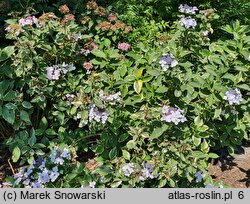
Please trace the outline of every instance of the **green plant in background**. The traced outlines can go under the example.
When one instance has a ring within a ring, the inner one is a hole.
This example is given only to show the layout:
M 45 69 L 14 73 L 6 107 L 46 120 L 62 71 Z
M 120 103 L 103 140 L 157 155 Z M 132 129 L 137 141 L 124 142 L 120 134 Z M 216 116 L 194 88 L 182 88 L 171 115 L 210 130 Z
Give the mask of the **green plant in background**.
M 34 187 L 201 187 L 212 184 L 212 180 L 207 171 L 209 167 L 209 159 L 219 157 L 213 152 L 223 147 L 227 148 L 230 154 L 245 140 L 249 141 L 250 107 L 249 88 L 249 27 L 241 24 L 237 20 L 231 25 L 224 25 L 221 32 L 228 33 L 222 38 L 214 38 L 214 23 L 219 18 L 214 9 L 204 8 L 206 4 L 195 7 L 184 5 L 173 6 L 174 2 L 165 2 L 168 9 L 173 11 L 173 17 L 166 22 L 163 17 L 155 18 L 155 14 L 164 14 L 161 10 L 152 11 L 155 5 L 162 1 L 153 1 L 148 11 L 144 7 L 148 4 L 142 4 L 137 8 L 147 13 L 146 17 L 136 12 L 138 19 L 144 19 L 143 23 L 129 21 L 130 16 L 122 16 L 124 22 L 119 19 L 117 14 L 107 9 L 92 1 L 72 7 L 60 4 L 57 13 L 47 12 L 34 16 L 26 13 L 6 21 L 6 37 L 14 43 L 0 50 L 0 59 L 2 63 L 0 69 L 0 119 L 1 137 L 5 139 L 4 145 L 12 152 L 12 160 L 22 165 L 29 163 L 29 168 L 18 173 L 12 182 L 19 187 L 29 186 Z M 35 180 L 30 180 L 31 171 Z

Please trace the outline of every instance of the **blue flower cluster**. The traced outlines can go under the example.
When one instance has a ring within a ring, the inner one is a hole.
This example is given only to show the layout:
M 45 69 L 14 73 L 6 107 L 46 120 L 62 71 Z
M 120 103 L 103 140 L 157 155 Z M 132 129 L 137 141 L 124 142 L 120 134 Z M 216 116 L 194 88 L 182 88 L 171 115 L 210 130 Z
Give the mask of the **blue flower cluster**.
M 124 165 L 121 169 L 122 174 L 123 174 L 128 177 L 132 175 L 132 174 L 136 172 L 135 167 L 136 166 L 132 163 L 128 163 Z
M 61 69 L 64 74 L 66 74 L 66 73 L 74 70 L 77 68 L 72 64 L 67 64 L 64 62 L 63 61 L 62 68 L 63 69 Z
M 151 164 L 144 162 L 142 164 L 143 169 L 141 170 L 141 174 L 139 178 L 139 179 L 143 181 L 149 178 L 152 179 L 157 177 L 158 175 L 151 173 L 153 172 L 153 168 Z
M 64 64 L 62 64 L 60 69 L 58 65 L 53 65 L 52 67 L 48 67 L 47 70 L 47 78 L 50 80 L 59 80 L 59 79 L 61 75 L 61 71 L 63 74 L 67 74 L 66 73 L 74 70 L 77 68 L 72 64 L 65 64 L 65 62 L 62 63 Z
M 60 173 L 59 174 L 58 164 L 62 165 L 65 161 L 65 159 L 70 160 L 71 156 L 67 148 L 65 148 L 61 151 L 57 146 L 55 146 L 52 151 L 50 155 L 50 161 L 49 161 L 45 159 L 38 158 L 36 161 L 34 160 L 27 169 L 23 167 L 21 168 L 20 169 L 19 173 L 15 174 L 14 179 L 15 179 L 14 186 L 19 184 L 23 184 L 26 188 L 41 188 L 45 187 L 45 184 L 50 182 L 54 182 L 59 177 Z M 48 168 L 51 167 L 53 168 Z
M 183 13 L 190 14 L 195 14 L 198 9 L 196 6 L 188 6 L 187 4 L 183 5 L 181 4 L 179 7 L 179 11 Z
M 168 71 L 166 70 L 170 67 L 174 67 L 179 63 L 175 60 L 175 56 L 174 58 L 173 54 L 163 54 L 159 62 L 161 66 L 163 69 L 163 71 Z
M 239 103 L 243 100 L 242 95 L 240 89 L 236 88 L 237 89 L 229 89 L 229 92 L 228 90 L 223 98 L 226 100 L 228 100 L 228 101 L 230 105 L 237 104 L 241 104 Z
M 186 28 L 195 28 L 195 27 L 197 24 L 196 20 L 192 18 L 189 16 L 188 17 L 184 17 L 180 19 L 180 24 Z
M 196 20 L 189 16 L 188 17 L 184 17 L 179 20 L 180 24 L 186 28 L 195 28 L 195 27 L 197 24 Z M 179 11 L 183 13 L 190 14 L 195 14 L 198 9 L 196 6 L 188 6 L 187 4 L 183 5 L 181 4 L 179 7 Z
M 159 175 L 153 174 L 153 168 L 151 164 L 144 162 L 140 165 L 142 166 L 141 170 L 137 169 L 136 168 L 135 164 L 132 163 L 128 163 L 124 165 L 121 169 L 122 174 L 126 176 L 127 177 L 131 176 L 133 174 L 139 173 L 139 180 L 143 181 L 149 178 L 152 179 L 156 178 Z
M 105 124 L 108 118 L 109 114 L 108 110 L 105 108 L 100 108 L 98 107 L 94 104 L 93 103 L 90 107 L 89 114 L 89 121 L 92 122 L 92 121 L 101 122 L 103 124 Z
M 184 117 L 183 115 L 183 111 L 177 107 L 171 107 L 164 105 L 162 109 L 162 112 L 163 114 L 161 118 L 161 121 L 164 121 L 169 123 L 172 122 L 176 125 L 181 122 L 182 123 L 186 121 L 185 115 Z
M 50 155 L 50 159 L 54 164 L 58 164 L 62 165 L 64 163 L 65 159 L 70 160 L 71 158 L 71 156 L 67 148 L 64 148 L 61 152 L 57 146 L 55 146 L 52 151 Z
M 118 92 L 114 94 L 108 95 L 103 93 L 105 92 L 102 90 L 100 90 L 99 95 L 100 100 L 106 102 L 107 102 L 112 105 L 116 104 L 117 103 L 122 103 L 123 100 L 122 99 L 120 96 L 121 94 L 122 93 Z
M 58 65 L 53 65 L 52 67 L 48 67 L 47 72 L 47 78 L 50 80 L 59 80 L 60 76 L 60 71 Z
M 197 183 L 202 181 L 203 179 L 203 177 L 204 179 L 206 175 L 200 171 L 196 172 L 194 176 L 196 177 L 196 181 Z

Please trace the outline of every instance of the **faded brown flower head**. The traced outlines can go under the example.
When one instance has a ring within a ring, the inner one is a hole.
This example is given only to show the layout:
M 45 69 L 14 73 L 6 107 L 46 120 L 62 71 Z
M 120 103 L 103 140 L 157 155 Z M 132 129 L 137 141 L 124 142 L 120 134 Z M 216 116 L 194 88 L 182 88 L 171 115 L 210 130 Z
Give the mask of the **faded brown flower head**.
M 62 4 L 59 8 L 59 11 L 63 14 L 65 14 L 69 12 L 70 11 L 67 5 L 65 3 L 63 6 Z
M 203 15 L 208 16 L 214 13 L 214 9 L 208 9 L 200 11 L 200 13 L 205 14 Z
M 126 32 L 131 32 L 133 30 L 132 26 L 126 26 L 125 29 Z
M 122 61 L 120 60 L 124 60 L 125 58 L 125 56 L 124 55 L 120 55 L 115 59 Z
M 82 24 L 86 24 L 91 18 L 88 16 L 84 16 L 81 20 L 81 22 Z
M 97 7 L 94 12 L 95 15 L 104 16 L 107 14 L 105 8 L 101 7 Z
M 86 161 L 86 168 L 90 170 L 91 171 L 95 170 L 98 166 L 98 162 L 94 159 L 89 159 L 87 163 Z
M 102 21 L 104 22 L 99 23 L 98 27 L 103 30 L 109 30 L 111 28 L 112 24 L 111 23 L 107 21 Z
M 22 28 L 22 26 L 18 24 L 10 24 L 12 25 L 8 25 L 5 30 L 10 34 L 13 34 L 17 36 L 23 31 Z
M 98 6 L 96 2 L 91 0 L 90 2 L 89 0 L 86 6 L 86 7 L 88 10 L 92 10 L 96 8 Z
M 83 66 L 86 70 L 90 70 L 94 67 L 93 66 L 92 62 L 84 62 Z
M 97 49 L 99 47 L 93 42 L 91 42 L 88 47 L 90 51 L 91 49 L 91 51 Z
M 49 22 L 49 21 L 57 19 L 57 17 L 53 12 L 49 12 L 47 13 L 42 14 L 42 15 L 38 18 L 40 23 L 42 26 L 46 24 L 45 23 Z
M 162 42 L 166 42 L 172 38 L 168 35 L 161 34 L 163 35 L 159 36 L 159 41 Z
M 64 25 L 70 21 L 71 21 L 75 20 L 75 16 L 72 14 L 66 14 L 63 19 L 61 23 Z
M 125 29 L 126 25 L 125 23 L 119 21 L 115 23 L 116 28 L 119 29 Z
M 111 25 L 110 29 L 113 31 L 116 31 L 117 29 L 115 25 Z

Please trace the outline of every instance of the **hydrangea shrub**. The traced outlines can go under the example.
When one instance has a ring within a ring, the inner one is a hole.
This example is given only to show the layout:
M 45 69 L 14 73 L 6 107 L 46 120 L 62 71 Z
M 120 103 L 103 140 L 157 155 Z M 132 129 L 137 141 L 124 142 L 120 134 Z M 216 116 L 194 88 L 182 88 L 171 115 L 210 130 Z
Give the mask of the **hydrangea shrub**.
M 93 1 L 89 1 L 80 16 L 73 15 L 68 5 L 61 5 L 59 9 L 60 15 L 45 13 L 39 16 L 30 15 L 7 21 L 6 34 L 13 44 L 0 51 L 1 70 L 0 95 L 0 122 L 3 136 L 10 133 L 12 137 L 7 137 L 5 143 L 13 154 L 12 158 L 14 162 L 20 161 L 20 165 L 30 164 L 27 170 L 22 168 L 14 178 L 13 184 L 22 187 L 180 187 L 210 187 L 214 185 L 207 171 L 209 167 L 209 159 L 218 157 L 212 152 L 226 146 L 231 155 L 243 139 L 249 140 L 250 109 L 249 88 L 249 28 L 236 22 L 232 25 L 223 26 L 223 30 L 230 35 L 230 39 L 211 41 L 212 30 L 211 21 L 215 15 L 213 10 L 199 10 L 196 6 L 180 5 L 179 19 L 173 22 L 168 22 L 168 30 L 156 31 L 161 38 L 157 40 L 132 41 L 133 28 L 120 21 L 117 14 L 110 12 Z

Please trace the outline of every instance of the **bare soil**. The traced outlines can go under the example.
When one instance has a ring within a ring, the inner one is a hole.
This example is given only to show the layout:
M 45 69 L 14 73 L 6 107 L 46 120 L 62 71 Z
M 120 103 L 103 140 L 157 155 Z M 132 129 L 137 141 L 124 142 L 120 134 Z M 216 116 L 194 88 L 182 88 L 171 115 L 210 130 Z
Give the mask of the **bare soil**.
M 218 162 L 216 165 L 212 165 L 210 168 L 209 172 L 212 177 L 213 177 L 215 181 L 222 181 L 224 185 L 225 184 L 231 187 L 238 188 L 250 188 L 250 147 L 245 147 L 241 153 L 236 154 L 232 157 L 228 157 L 227 159 L 222 162 Z

